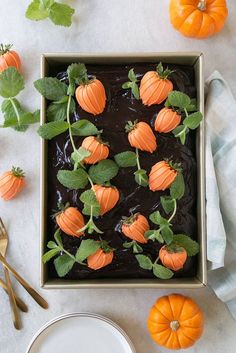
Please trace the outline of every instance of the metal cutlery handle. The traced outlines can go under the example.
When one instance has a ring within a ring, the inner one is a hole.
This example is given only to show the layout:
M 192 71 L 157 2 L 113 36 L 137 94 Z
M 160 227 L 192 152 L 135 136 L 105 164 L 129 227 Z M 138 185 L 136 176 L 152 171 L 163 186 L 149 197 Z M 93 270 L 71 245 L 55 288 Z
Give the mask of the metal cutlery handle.
M 19 309 L 23 312 L 28 312 L 28 308 L 27 306 L 22 299 L 21 300 L 13 290 L 14 297 L 17 305 Z M 7 294 L 8 294 L 7 286 L 5 282 L 0 278 L 0 286 L 4 289 Z
M 5 257 L 3 257 L 0 253 L 0 260 L 5 266 L 13 275 L 17 280 L 25 289 L 31 296 L 42 308 L 47 309 L 48 307 L 48 303 L 42 298 L 40 294 L 29 285 L 29 283 L 22 278 L 10 264 L 6 261 Z
M 6 281 L 7 291 L 9 296 L 9 300 L 12 314 L 12 318 L 14 325 L 14 327 L 18 330 L 20 330 L 22 326 L 21 321 L 21 320 L 18 309 L 16 305 L 16 301 L 14 295 L 11 282 L 9 273 L 7 268 L 4 265 L 4 273 Z

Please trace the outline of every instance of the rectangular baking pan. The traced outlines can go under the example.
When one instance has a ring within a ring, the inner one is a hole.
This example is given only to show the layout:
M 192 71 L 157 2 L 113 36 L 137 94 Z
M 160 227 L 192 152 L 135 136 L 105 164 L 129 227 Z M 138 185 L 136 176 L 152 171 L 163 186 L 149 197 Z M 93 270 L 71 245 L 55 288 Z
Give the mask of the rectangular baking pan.
M 50 279 L 48 276 L 47 265 L 43 264 L 41 258 L 46 249 L 46 245 L 48 241 L 47 227 L 46 223 L 47 217 L 47 141 L 41 139 L 41 149 L 40 204 L 40 286 L 47 289 L 66 288 L 167 288 L 199 288 L 205 286 L 207 281 L 206 256 L 206 223 L 205 200 L 205 124 L 204 119 L 197 131 L 196 138 L 197 178 L 197 208 L 198 230 L 198 241 L 200 245 L 200 251 L 198 257 L 198 267 L 196 277 L 188 278 L 176 278 L 168 280 L 152 279 L 106 279 L 80 280 Z M 50 72 L 50 68 L 55 68 L 62 64 L 68 65 L 74 62 L 82 62 L 86 64 L 121 64 L 143 62 L 150 62 L 156 63 L 160 62 L 172 64 L 180 64 L 189 65 L 194 67 L 197 92 L 197 101 L 199 110 L 204 114 L 204 82 L 203 59 L 203 54 L 199 52 L 162 52 L 158 53 L 113 54 L 57 53 L 50 53 L 41 55 L 41 78 L 48 76 Z M 46 100 L 42 97 L 41 106 L 41 124 L 46 123 Z

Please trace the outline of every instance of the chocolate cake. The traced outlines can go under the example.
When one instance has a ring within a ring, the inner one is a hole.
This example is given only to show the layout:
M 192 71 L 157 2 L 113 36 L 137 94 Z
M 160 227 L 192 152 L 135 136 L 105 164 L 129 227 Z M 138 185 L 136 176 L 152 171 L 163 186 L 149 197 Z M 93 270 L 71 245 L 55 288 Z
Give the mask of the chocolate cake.
M 163 212 L 160 206 L 160 196 L 168 194 L 164 192 L 152 192 L 148 188 L 140 186 L 134 180 L 134 168 L 120 168 L 119 173 L 111 182 L 119 189 L 121 196 L 119 202 L 111 211 L 96 219 L 96 225 L 105 232 L 101 237 L 109 242 L 110 246 L 116 249 L 113 262 L 109 265 L 97 271 L 93 271 L 85 266 L 75 264 L 72 269 L 65 277 L 71 279 L 114 278 L 147 278 L 154 277 L 151 271 L 147 271 L 140 268 L 134 255 L 130 249 L 124 249 L 123 244 L 127 239 L 121 232 L 121 216 L 129 216 L 131 212 L 140 212 L 148 218 L 149 214 L 156 210 Z M 110 148 L 109 158 L 122 151 L 134 150 L 130 145 L 124 128 L 127 121 L 139 120 L 147 122 L 153 127 L 154 119 L 157 113 L 163 108 L 164 104 L 149 106 L 144 106 L 141 101 L 134 98 L 130 90 L 122 90 L 122 84 L 127 81 L 128 71 L 133 67 L 140 80 L 147 70 L 155 70 L 156 65 L 149 63 L 139 63 L 130 65 L 86 65 L 88 72 L 96 76 L 105 86 L 107 98 L 106 108 L 102 114 L 95 117 L 85 112 L 77 105 L 76 113 L 71 118 L 71 122 L 80 119 L 86 119 L 94 123 L 99 130 L 103 130 L 103 139 L 109 142 Z M 195 132 L 191 130 L 184 146 L 172 133 L 162 134 L 156 133 L 158 148 L 153 154 L 140 151 L 140 161 L 143 168 L 149 173 L 152 166 L 159 161 L 169 157 L 175 162 L 181 163 L 185 182 L 185 195 L 178 203 L 178 209 L 172 223 L 174 232 L 188 234 L 192 239 L 196 239 L 197 235 L 196 208 L 196 196 L 197 192 L 196 179 Z M 48 213 L 47 228 L 49 240 L 52 236 L 57 226 L 51 215 L 57 207 L 58 202 L 69 203 L 81 210 L 82 204 L 79 199 L 82 190 L 68 190 L 57 181 L 57 172 L 61 169 L 71 169 L 70 157 L 72 149 L 67 131 L 48 142 L 48 193 L 47 197 Z M 192 98 L 196 97 L 194 70 L 192 66 L 176 65 L 167 65 L 174 71 L 170 77 L 175 89 L 187 94 Z M 196 273 L 197 257 L 189 257 L 182 270 L 175 273 L 174 277 L 193 277 Z M 81 242 L 81 238 L 76 238 L 62 234 L 62 238 L 65 249 L 74 255 Z M 143 245 L 144 254 L 153 259 L 156 258 L 161 245 L 157 242 L 148 241 L 148 243 Z M 66 67 L 62 66 L 49 72 L 50 76 L 58 78 L 63 81 L 67 82 Z M 51 261 L 49 265 L 49 278 L 58 278 Z M 86 234 L 83 239 L 89 238 L 99 239 L 99 235 L 94 232 L 91 236 Z M 75 137 L 76 147 L 80 146 L 83 138 Z

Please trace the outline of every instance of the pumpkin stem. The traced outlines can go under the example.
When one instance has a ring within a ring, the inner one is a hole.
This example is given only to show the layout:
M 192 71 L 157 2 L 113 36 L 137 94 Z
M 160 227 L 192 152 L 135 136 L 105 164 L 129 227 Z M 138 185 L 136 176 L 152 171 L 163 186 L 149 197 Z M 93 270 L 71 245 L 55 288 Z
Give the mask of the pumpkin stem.
M 65 205 L 61 202 L 58 202 L 57 206 L 58 208 L 58 210 L 53 210 L 54 213 L 51 216 L 52 219 L 56 218 L 56 216 L 60 214 L 66 210 L 66 209 L 70 207 L 70 203 L 68 201 Z
M 199 10 L 204 11 L 206 10 L 206 0 L 200 0 L 197 7 L 198 7 Z
M 10 51 L 10 49 L 11 49 L 13 45 L 11 44 L 3 45 L 5 44 L 0 44 L 0 55 L 3 55 Z
M 156 69 L 157 73 L 160 78 L 165 80 L 166 79 L 175 71 L 173 70 L 169 70 L 168 67 L 164 70 L 162 63 L 161 62 L 157 65 Z
M 179 321 L 175 320 L 170 322 L 170 327 L 172 330 L 172 331 L 176 332 L 179 328 L 180 326 Z
M 25 177 L 25 175 L 24 171 L 20 168 L 19 167 L 15 167 L 13 166 L 11 171 L 14 176 L 18 178 Z
M 125 126 L 125 132 L 129 133 L 130 132 L 134 129 L 135 129 L 136 126 L 138 122 L 138 120 L 133 121 L 135 122 L 130 121 L 129 120 Z
M 139 212 L 134 214 L 133 214 L 130 216 L 129 217 L 123 216 L 122 217 L 121 223 L 127 225 L 129 225 L 134 224 L 132 223 L 136 220 L 140 213 Z

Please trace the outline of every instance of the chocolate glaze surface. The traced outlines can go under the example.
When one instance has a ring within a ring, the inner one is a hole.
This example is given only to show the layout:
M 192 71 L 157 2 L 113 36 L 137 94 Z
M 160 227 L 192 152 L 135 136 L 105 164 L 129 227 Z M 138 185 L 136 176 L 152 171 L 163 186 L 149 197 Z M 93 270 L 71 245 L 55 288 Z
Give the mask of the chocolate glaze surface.
M 169 194 L 168 189 L 164 192 L 153 192 L 146 188 L 139 186 L 135 183 L 133 173 L 136 168 L 124 168 L 119 170 L 119 174 L 111 182 L 119 189 L 121 196 L 119 203 L 113 210 L 96 220 L 98 227 L 104 231 L 102 238 L 109 241 L 111 246 L 116 249 L 113 263 L 97 271 L 90 270 L 86 267 L 76 264 L 66 277 L 72 279 L 113 278 L 149 278 L 154 277 L 151 271 L 142 270 L 130 249 L 123 249 L 123 243 L 128 240 L 120 231 L 120 221 L 122 216 L 128 216 L 132 212 L 140 212 L 148 218 L 149 214 L 155 210 L 159 210 L 164 215 L 160 202 L 160 196 Z M 132 97 L 130 90 L 124 90 L 120 87 L 127 79 L 128 72 L 133 66 L 140 79 L 147 70 L 155 70 L 155 64 L 146 63 L 128 65 L 87 65 L 88 73 L 94 75 L 103 82 L 106 90 L 107 100 L 105 111 L 100 115 L 95 117 L 83 111 L 77 106 L 76 113 L 71 118 L 71 122 L 80 119 L 87 119 L 96 124 L 99 129 L 103 129 L 102 139 L 110 143 L 110 159 L 117 153 L 128 150 L 134 150 L 130 147 L 124 127 L 128 120 L 133 121 L 137 119 L 148 122 L 153 127 L 155 115 L 163 108 L 164 104 L 147 107 Z M 152 165 L 164 158 L 171 158 L 175 162 L 181 162 L 186 186 L 185 195 L 178 203 L 178 210 L 172 222 L 174 232 L 188 234 L 195 240 L 197 236 L 196 207 L 196 170 L 195 147 L 195 132 L 191 132 L 188 136 L 184 147 L 171 133 L 165 134 L 156 134 L 158 146 L 157 150 L 152 154 L 140 151 L 140 159 L 141 167 L 149 173 Z M 59 169 L 72 169 L 70 158 L 72 151 L 68 133 L 65 133 L 48 142 L 48 193 L 47 197 L 48 211 L 48 240 L 53 238 L 53 234 L 56 228 L 55 222 L 50 216 L 57 207 L 58 201 L 67 202 L 81 210 L 82 205 L 78 198 L 82 190 L 68 190 L 61 185 L 56 176 Z M 186 93 L 192 97 L 196 95 L 194 72 L 193 67 L 178 65 L 169 65 L 169 68 L 176 70 L 171 77 L 175 89 Z M 193 277 L 196 273 L 197 257 L 188 258 L 183 270 L 176 272 L 174 277 Z M 74 254 L 79 246 L 82 238 L 75 238 L 62 234 L 64 246 L 67 250 Z M 143 245 L 144 254 L 150 256 L 152 260 L 156 259 L 160 244 L 149 241 L 147 245 Z M 51 70 L 50 74 L 66 81 L 66 67 L 61 66 L 56 72 Z M 52 260 L 48 266 L 50 278 L 57 278 Z M 85 235 L 83 239 L 90 238 L 99 239 L 95 233 L 91 235 Z M 76 146 L 80 146 L 83 138 L 75 137 Z M 156 226 L 150 223 L 151 229 Z

